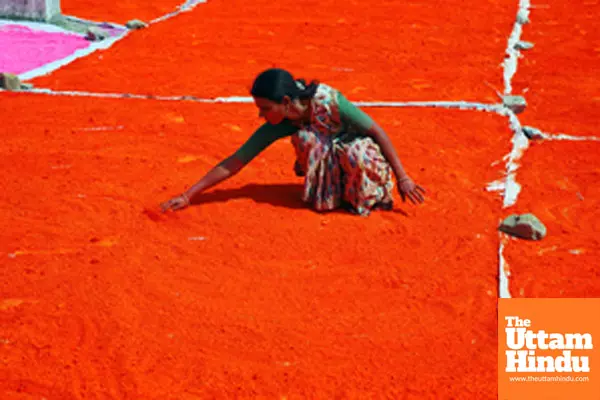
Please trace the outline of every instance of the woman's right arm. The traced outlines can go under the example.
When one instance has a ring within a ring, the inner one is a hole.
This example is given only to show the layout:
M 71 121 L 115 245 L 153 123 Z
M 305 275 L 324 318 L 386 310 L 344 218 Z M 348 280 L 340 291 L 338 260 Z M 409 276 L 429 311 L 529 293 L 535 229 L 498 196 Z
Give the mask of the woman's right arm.
M 292 134 L 297 128 L 290 124 L 284 122 L 277 125 L 273 125 L 266 123 L 256 130 L 252 136 L 233 154 L 224 160 L 212 169 L 199 181 L 182 194 L 173 198 L 167 202 L 160 204 L 163 212 L 169 209 L 178 210 L 186 207 L 191 204 L 195 204 L 200 202 L 199 195 L 206 190 L 235 175 L 246 165 L 272 143 L 278 139 Z

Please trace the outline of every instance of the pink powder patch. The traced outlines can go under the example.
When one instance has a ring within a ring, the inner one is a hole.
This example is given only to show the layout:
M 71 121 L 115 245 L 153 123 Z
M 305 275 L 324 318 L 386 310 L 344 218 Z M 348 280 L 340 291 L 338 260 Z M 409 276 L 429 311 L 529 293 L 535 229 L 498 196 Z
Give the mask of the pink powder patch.
M 20 74 L 42 66 L 48 63 L 68 56 L 78 50 L 89 46 L 90 42 L 84 39 L 81 35 L 53 32 L 35 31 L 30 28 L 18 25 L 2 25 L 0 31 L 0 72 L 4 72 L 16 74 Z

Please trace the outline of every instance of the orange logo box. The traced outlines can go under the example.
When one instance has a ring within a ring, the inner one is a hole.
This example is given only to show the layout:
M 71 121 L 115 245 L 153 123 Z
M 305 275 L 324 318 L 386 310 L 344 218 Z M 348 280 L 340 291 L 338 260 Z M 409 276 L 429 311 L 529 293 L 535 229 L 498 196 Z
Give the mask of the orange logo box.
M 498 338 L 498 374 L 499 400 L 600 400 L 600 299 L 555 299 L 519 298 L 517 299 L 499 299 Z

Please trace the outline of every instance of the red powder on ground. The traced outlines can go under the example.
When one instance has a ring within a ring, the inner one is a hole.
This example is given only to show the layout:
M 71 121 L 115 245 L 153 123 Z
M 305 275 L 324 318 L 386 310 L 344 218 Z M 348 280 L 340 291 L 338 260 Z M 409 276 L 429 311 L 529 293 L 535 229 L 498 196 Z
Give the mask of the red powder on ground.
M 149 21 L 176 10 L 183 2 L 179 0 L 144 1 L 136 0 L 122 0 L 115 2 L 108 3 L 91 0 L 62 0 L 61 5 L 62 13 L 66 15 L 70 15 L 94 21 L 119 23 L 123 24 L 132 19 L 140 19 L 145 21 Z
M 422 4 L 392 1 L 379 2 L 375 8 L 358 1 L 305 1 L 300 8 L 296 2 L 258 0 L 254 2 L 233 0 L 228 2 L 212 1 L 198 6 L 194 11 L 134 33 L 108 50 L 77 61 L 72 67 L 35 81 L 36 85 L 55 89 L 162 94 L 166 95 L 183 94 L 205 97 L 248 95 L 252 79 L 258 72 L 274 65 L 287 68 L 306 79 L 317 78 L 339 88 L 352 100 L 468 100 L 495 102 L 499 100 L 491 86 L 500 87 L 502 83 L 501 63 L 516 10 L 514 0 L 489 1 L 464 8 L 452 3 Z M 261 17 L 257 19 L 255 10 L 260 10 Z
M 600 146 L 597 142 L 560 142 L 535 143 L 527 150 L 517 173 L 517 180 L 523 187 L 516 206 L 506 210 L 504 214 L 533 212 L 548 228 L 548 237 L 540 242 L 511 241 L 507 246 L 505 254 L 511 271 L 511 293 L 516 297 L 598 297 L 600 293 L 597 262 L 600 254 L 598 215 L 598 157 Z M 598 63 L 598 35 L 594 17 L 600 10 L 598 3 L 583 2 L 556 4 L 532 9 L 532 30 L 525 26 L 523 39 L 535 43 L 535 48 L 524 53 L 524 57 L 519 60 L 519 70 L 514 80 L 514 93 L 524 93 L 529 105 L 525 113 L 519 116 L 524 125 L 530 125 L 552 134 L 564 133 L 577 136 L 599 135 L 597 122 L 600 82 L 597 77 Z
M 3 289 L 0 331 L 6 368 L 0 370 L 4 398 L 18 398 L 18 392 L 63 399 L 99 397 L 124 398 L 266 397 L 353 398 L 380 393 L 394 398 L 492 398 L 495 392 L 497 214 L 501 199 L 485 191 L 486 183 L 499 178 L 502 168 L 489 165 L 508 151 L 510 133 L 503 118 L 487 113 L 439 110 L 375 109 L 369 111 L 389 131 L 409 172 L 430 191 L 426 204 L 420 207 L 398 204 L 394 212 L 378 212 L 365 219 L 343 213 L 317 214 L 300 202 L 301 183 L 292 172 L 293 148 L 285 141 L 274 145 L 233 179 L 205 195 L 206 203 L 178 213 L 159 214 L 158 203 L 181 191 L 238 146 L 258 123 L 255 107 L 128 100 L 104 100 L 6 94 L 0 100 L 12 115 L 3 147 L 0 207 L 13 210 L 5 216 L 10 229 L 0 232 Z
M 524 186 L 517 205 L 508 212 L 527 213 L 532 211 L 546 226 L 548 231 L 545 240 L 538 242 L 510 241 L 505 255 L 512 274 L 511 290 L 515 297 L 600 297 L 597 261 L 600 257 L 600 241 L 597 236 L 600 229 L 600 190 L 596 184 L 599 180 L 598 157 L 600 153 L 600 142 L 561 142 L 536 143 L 527 152 L 518 173 L 518 181 Z
M 496 398 L 498 221 L 504 216 L 499 195 L 485 191 L 487 184 L 503 177 L 503 157 L 511 148 L 507 119 L 489 113 L 428 109 L 368 109 L 389 134 L 410 174 L 429 191 L 426 203 L 419 207 L 398 203 L 394 212 L 378 212 L 365 219 L 338 212 L 318 215 L 300 202 L 301 181 L 293 175 L 293 148 L 285 141 L 275 144 L 237 176 L 205 195 L 203 204 L 178 213 L 160 214 L 157 204 L 182 191 L 239 146 L 260 122 L 252 105 L 205 105 L 194 103 L 35 96 L 5 93 L 0 99 L 5 133 L 0 160 L 0 208 L 6 210 L 7 229 L 0 231 L 1 288 L 0 305 L 0 392 L 3 398 L 89 399 L 307 398 L 480 399 Z M 360 2 L 305 2 L 298 12 L 297 2 L 213 1 L 177 18 L 131 34 L 108 51 L 95 54 L 35 82 L 37 86 L 78 90 L 212 96 L 246 95 L 254 73 L 275 64 L 341 88 L 352 100 L 498 100 L 489 85 L 501 87 L 501 61 L 517 7 L 514 1 L 491 1 L 462 8 L 448 4 L 425 5 L 386 1 L 372 7 Z M 526 288 L 525 295 L 556 294 L 561 276 L 572 280 L 563 295 L 581 296 L 597 293 L 597 283 L 578 284 L 593 277 L 593 269 L 568 270 L 560 266 L 571 248 L 586 250 L 578 257 L 597 257 L 594 222 L 580 222 L 593 215 L 598 195 L 587 184 L 597 177 L 584 166 L 595 161 L 596 148 L 588 144 L 543 144 L 528 150 L 517 179 L 524 184 L 518 210 L 538 212 L 552 234 L 567 223 L 590 246 L 550 239 L 540 245 L 562 244 L 559 250 L 537 259 L 540 243 L 510 243 L 506 256 L 513 269 L 511 288 Z M 579 154 L 557 187 L 540 172 L 538 164 L 556 175 L 552 161 L 572 152 Z M 136 5 L 135 12 L 107 8 L 106 18 L 120 22 L 143 15 Z M 576 188 L 587 199 L 565 212 Z M 521 253 L 541 264 L 533 268 L 517 261 Z
M 529 104 L 527 111 L 521 118 L 524 125 L 531 125 L 548 132 L 576 135 L 600 135 L 598 131 L 598 107 L 600 107 L 600 81 L 598 77 L 598 69 L 600 50 L 598 42 L 597 16 L 600 12 L 600 3 L 596 2 L 558 3 L 547 6 L 533 9 L 531 17 L 533 22 L 531 28 L 525 26 L 523 39 L 535 43 L 535 48 L 524 52 L 524 57 L 519 60 L 519 70 L 514 79 L 514 92 L 518 94 L 523 93 Z

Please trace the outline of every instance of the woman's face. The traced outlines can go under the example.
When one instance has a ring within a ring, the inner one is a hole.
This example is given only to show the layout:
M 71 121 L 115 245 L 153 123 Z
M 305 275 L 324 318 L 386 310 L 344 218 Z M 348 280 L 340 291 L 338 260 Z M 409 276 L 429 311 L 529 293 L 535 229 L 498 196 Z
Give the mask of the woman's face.
M 283 104 L 277 103 L 265 98 L 258 97 L 254 97 L 255 104 L 259 110 L 259 117 L 264 119 L 271 124 L 275 125 L 281 123 L 287 116 L 287 107 Z

